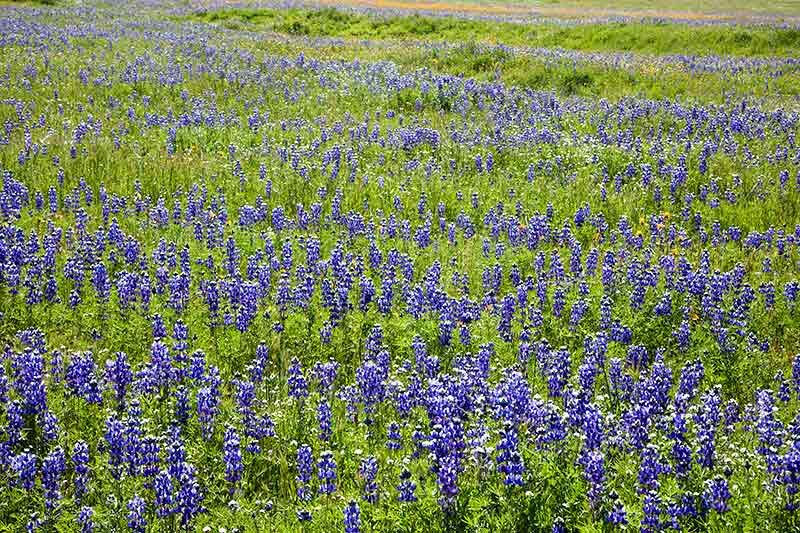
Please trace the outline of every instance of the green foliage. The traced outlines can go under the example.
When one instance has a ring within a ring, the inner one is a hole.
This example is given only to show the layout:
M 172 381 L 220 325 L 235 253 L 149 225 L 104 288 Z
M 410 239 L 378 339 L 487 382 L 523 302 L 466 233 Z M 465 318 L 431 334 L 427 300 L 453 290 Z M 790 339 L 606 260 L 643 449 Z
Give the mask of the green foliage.
M 210 317 L 197 301 L 181 316 L 158 300 L 150 311 L 187 322 L 193 349 L 203 349 L 227 380 L 240 374 L 261 340 L 269 346 L 273 355 L 264 397 L 279 433 L 263 454 L 246 456 L 246 476 L 235 497 L 242 509 L 235 513 L 219 469 L 221 434 L 202 440 L 193 421 L 186 438 L 201 444 L 191 451 L 207 490 L 208 513 L 200 516 L 193 529 L 228 527 L 251 531 L 340 531 L 344 498 L 360 498 L 361 482 L 355 473 L 362 451 L 379 450 L 384 465 L 379 482 L 388 490 L 379 506 L 362 506 L 365 529 L 376 531 L 458 531 L 547 532 L 558 515 L 585 533 L 608 530 L 586 505 L 586 480 L 573 460 L 579 444 L 573 440 L 562 449 L 539 449 L 531 442 L 521 450 L 530 474 L 525 489 L 506 488 L 494 469 L 464 477 L 455 514 L 444 518 L 437 504 L 436 481 L 424 456 L 412 466 L 421 502 L 413 507 L 395 502 L 392 491 L 401 467 L 401 455 L 384 449 L 386 423 L 393 415 L 388 408 L 375 413 L 375 424 L 356 423 L 334 427 L 333 443 L 341 469 L 341 495 L 313 503 L 314 523 L 306 527 L 295 520 L 294 450 L 315 423 L 316 392 L 305 403 L 285 401 L 287 359 L 296 354 L 306 368 L 330 357 L 341 363 L 343 380 L 351 381 L 363 356 L 364 342 L 373 324 L 383 323 L 387 345 L 396 359 L 412 358 L 408 338 L 419 333 L 448 369 L 462 349 L 439 347 L 436 316 L 379 315 L 375 310 L 350 314 L 327 346 L 317 333 L 327 318 L 317 299 L 306 311 L 286 318 L 282 335 L 272 331 L 270 319 L 260 319 L 247 333 L 209 326 Z M 473 107 L 464 113 L 457 99 L 435 88 L 408 87 L 379 94 L 342 76 L 334 91 L 303 69 L 292 66 L 271 73 L 270 85 L 237 87 L 213 76 L 197 76 L 182 84 L 192 98 L 209 98 L 215 107 L 245 125 L 254 103 L 270 113 L 270 124 L 256 132 L 243 127 L 188 125 L 177 133 L 175 155 L 165 153 L 163 128 L 134 128 L 118 148 L 106 133 L 126 121 L 128 107 L 139 116 L 179 116 L 192 110 L 174 87 L 149 81 L 111 86 L 81 83 L 75 72 L 105 56 L 105 43 L 93 42 L 59 57 L 51 73 L 61 95 L 55 100 L 50 82 L 37 84 L 30 90 L 9 84 L 9 97 L 30 103 L 37 113 L 56 115 L 59 104 L 67 102 L 65 123 L 73 127 L 88 115 L 87 94 L 99 103 L 117 97 L 125 106 L 100 115 L 105 125 L 85 156 L 69 157 L 70 138 L 57 122 L 46 139 L 52 151 L 18 166 L 24 140 L 20 131 L 0 151 L 0 167 L 9 168 L 34 192 L 45 193 L 56 177 L 51 157 L 58 154 L 66 175 L 64 191 L 76 190 L 83 178 L 95 191 L 102 182 L 110 195 L 134 196 L 134 182 L 152 199 L 190 190 L 196 184 L 225 197 L 232 207 L 245 204 L 265 191 L 258 177 L 261 163 L 275 186 L 271 205 L 287 206 L 287 216 L 338 186 L 315 164 L 303 175 L 280 160 L 277 150 L 315 145 L 321 128 L 377 115 L 383 131 L 419 122 L 445 132 L 454 124 L 468 123 L 470 130 L 487 131 L 495 125 Z M 273 52 L 328 59 L 391 59 L 405 72 L 427 69 L 485 81 L 502 80 L 523 91 L 555 91 L 579 103 L 584 96 L 618 99 L 633 95 L 722 101 L 727 90 L 739 96 L 764 91 L 762 79 L 624 69 L 592 64 L 548 64 L 530 56 L 480 45 L 500 29 L 511 43 L 605 50 L 721 50 L 728 46 L 742 53 L 789 49 L 800 44 L 797 32 L 759 28 L 730 31 L 664 25 L 614 25 L 576 29 L 422 17 L 376 18 L 339 11 L 238 9 L 197 13 L 190 18 L 235 29 L 269 29 L 300 37 L 341 36 L 350 38 L 459 40 L 459 46 L 421 48 L 313 47 L 304 39 L 275 42 L 230 41 L 260 59 Z M 463 209 L 476 225 L 487 207 L 504 203 L 510 213 L 517 201 L 530 213 L 544 212 L 552 202 L 557 223 L 568 219 L 588 200 L 614 222 L 626 216 L 637 234 L 648 230 L 642 214 L 664 212 L 667 221 L 678 216 L 684 199 L 657 202 L 632 181 L 601 199 L 600 174 L 621 175 L 629 164 L 656 163 L 647 151 L 631 152 L 614 145 L 585 147 L 565 136 L 562 142 L 505 147 L 456 145 L 444 139 L 439 147 L 362 148 L 362 139 L 342 139 L 344 149 L 359 149 L 359 180 L 345 184 L 344 213 L 368 203 L 371 212 L 392 213 L 395 195 L 412 215 L 423 190 L 431 207 L 446 202 L 450 221 Z M 758 358 L 743 350 L 721 353 L 710 330 L 698 325 L 689 354 L 680 351 L 671 336 L 679 317 L 653 318 L 654 294 L 665 289 L 661 282 L 649 292 L 644 310 L 633 312 L 621 296 L 613 314 L 632 327 L 650 352 L 661 346 L 675 371 L 689 356 L 703 358 L 708 381 L 745 405 L 756 387 L 769 386 L 800 346 L 797 309 L 781 302 L 772 312 L 757 304 L 751 320 L 759 334 L 781 340 Z M 147 318 L 89 298 L 76 314 L 65 301 L 31 309 L 21 296 L 0 292 L 0 341 L 14 344 L 16 331 L 35 326 L 47 331 L 49 345 L 92 350 L 103 356 L 124 347 L 134 364 L 147 360 L 152 336 Z M 751 194 L 720 208 L 697 201 L 692 208 L 704 218 L 750 231 L 797 220 L 800 206 L 796 193 L 775 193 L 762 202 L 752 192 L 761 178 L 775 181 L 767 159 L 786 141 L 766 132 L 754 158 L 721 155 L 710 162 L 709 176 L 692 170 L 684 189 L 695 194 L 715 175 L 724 191 L 738 174 Z M 796 531 L 798 524 L 762 486 L 769 480 L 738 464 L 731 479 L 737 495 L 733 518 L 699 517 L 686 525 L 688 531 Z M 455 270 L 467 274 L 477 295 L 482 268 L 499 263 L 507 273 L 514 262 L 529 270 L 536 252 L 522 249 L 498 258 L 483 258 L 479 238 L 459 239 L 458 245 L 420 251 L 398 238 L 390 243 L 402 253 L 414 252 L 419 272 L 439 260 L 446 280 Z M 172 225 L 162 230 L 148 225 L 145 218 L 115 213 L 123 231 L 140 238 L 150 256 L 161 238 L 189 248 L 193 258 L 211 255 L 218 265 L 225 260 L 223 249 L 208 250 L 191 236 L 191 228 Z M 711 271 L 742 263 L 750 273 L 767 258 L 774 260 L 776 286 L 792 275 L 795 259 L 729 242 L 714 252 Z M 49 400 L 60 409 L 67 436 L 102 441 L 102 410 L 57 392 Z M 88 503 L 97 507 L 97 531 L 124 531 L 124 511 L 107 508 L 107 496 L 140 490 L 131 479 L 119 484 L 106 474 L 96 479 Z M 581 361 L 584 336 L 600 318 L 591 313 L 582 325 L 570 329 L 565 320 L 548 316 L 539 333 L 555 345 L 565 345 Z M 0 531 L 21 531 L 31 511 L 43 506 L 15 487 L 0 494 Z M 266 237 L 280 245 L 293 235 L 278 234 L 265 224 L 235 233 L 243 256 L 261 251 Z M 318 230 L 326 254 L 340 240 L 354 253 L 367 256 L 369 242 L 332 225 Z M 72 226 L 75 213 L 30 212 L 20 224 L 45 235 L 48 222 Z M 657 112 L 629 133 L 649 145 L 652 125 L 674 128 L 667 115 Z M 628 504 L 632 525 L 641 519 L 640 496 L 629 483 L 612 486 Z M 31 61 L 23 49 L 13 49 L 5 58 L 13 80 L 20 79 Z M 578 136 L 595 132 L 592 115 L 583 120 L 567 115 L 557 126 Z M 175 407 L 167 397 L 145 406 L 153 424 L 165 424 Z M 474 325 L 473 346 L 498 340 L 494 317 Z M 74 502 L 68 500 L 52 531 L 76 532 Z M 510 343 L 498 343 L 497 368 L 516 365 L 519 355 Z M 474 169 L 475 154 L 493 153 L 496 171 L 481 174 Z M 618 476 L 636 477 L 636 459 L 613 457 Z M 118 53 L 153 54 L 149 43 L 133 40 L 117 47 Z M 235 144 L 246 180 L 235 180 L 227 147 Z M 597 232 L 584 226 L 575 235 L 605 251 L 614 245 L 594 241 Z M 474 192 L 482 196 L 480 213 L 453 199 Z M 191 42 L 168 59 L 154 54 L 156 61 L 190 62 Z M 766 92 L 798 93 L 789 76 Z M 226 389 L 222 417 L 234 418 L 233 392 Z M 700 260 L 698 247 L 682 251 L 676 243 L 673 254 L 684 253 L 694 264 Z M 14 106 L 2 106 L 0 123 L 17 119 Z M 530 361 L 533 384 L 544 391 L 544 378 Z M 542 162 L 545 169 L 528 181 L 530 164 Z M 598 301 L 603 291 L 594 281 L 587 298 Z M 87 207 L 92 220 L 102 220 L 101 205 Z M 691 477 L 686 483 L 694 491 L 703 491 L 702 483 Z M 626 357 L 623 347 L 613 346 L 608 357 Z M 431 175 L 415 163 L 435 161 Z M 339 403 L 333 419 L 343 421 L 347 416 Z M 426 414 L 418 407 L 413 418 L 424 424 Z M 665 485 L 664 494 L 677 494 L 679 488 Z M 177 525 L 162 524 L 162 531 L 177 531 Z M 675 308 L 691 302 L 676 296 Z M 304 91 L 295 99 L 290 91 L 299 87 Z M 105 457 L 97 450 L 97 471 Z M 732 445 L 747 437 L 730 435 Z M 695 159 L 702 146 L 688 150 Z M 280 316 L 271 303 L 270 317 Z M 743 463 L 756 459 L 735 455 Z
M 10 5 L 34 5 L 51 6 L 55 6 L 59 4 L 61 0 L 2 0 L 5 2 L 9 2 Z M 0 2 L 0 7 L 2 6 L 3 2 Z
M 732 29 L 726 26 L 626 22 L 569 26 L 561 26 L 554 24 L 530 24 L 444 17 L 428 17 L 416 14 L 384 17 L 359 14 L 328 7 L 319 10 L 299 9 L 280 10 L 266 9 L 226 9 L 194 13 L 190 18 L 206 22 L 223 23 L 239 20 L 253 26 L 266 27 L 278 32 L 309 37 L 340 37 L 364 39 L 418 39 L 430 41 L 456 41 L 476 43 L 490 43 L 501 42 L 507 45 L 533 47 L 552 47 L 590 51 L 633 51 L 646 54 L 711 54 L 745 56 L 776 56 L 794 54 L 800 47 L 800 30 L 775 27 L 743 26 Z

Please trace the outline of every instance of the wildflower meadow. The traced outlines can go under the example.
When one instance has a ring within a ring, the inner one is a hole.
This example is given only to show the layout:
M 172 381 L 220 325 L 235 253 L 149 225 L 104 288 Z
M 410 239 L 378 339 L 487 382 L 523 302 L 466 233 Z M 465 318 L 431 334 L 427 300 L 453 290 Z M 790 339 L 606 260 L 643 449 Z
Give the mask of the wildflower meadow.
M 737 0 L 728 15 L 646 12 L 633 0 L 614 13 L 591 7 L 490 6 L 474 2 L 449 7 L 281 2 L 55 1 L 46 3 L 0 2 L 0 532 L 599 532 L 787 532 L 800 531 L 800 12 L 755 1 L 747 13 Z

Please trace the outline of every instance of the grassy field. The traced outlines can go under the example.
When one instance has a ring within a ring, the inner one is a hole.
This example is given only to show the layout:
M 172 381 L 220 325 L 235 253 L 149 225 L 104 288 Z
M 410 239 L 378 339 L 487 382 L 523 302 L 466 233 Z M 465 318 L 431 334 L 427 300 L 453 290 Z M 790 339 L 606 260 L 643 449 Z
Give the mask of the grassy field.
M 222 24 L 232 28 L 266 29 L 282 33 L 312 37 L 341 37 L 357 39 L 420 39 L 440 41 L 500 43 L 511 46 L 550 47 L 589 51 L 632 51 L 645 54 L 708 54 L 750 56 L 779 56 L 796 54 L 800 47 L 800 30 L 768 28 L 696 26 L 665 24 L 617 23 L 563 27 L 546 24 L 537 25 L 451 18 L 424 17 L 419 15 L 382 17 L 345 12 L 328 8 L 319 10 L 224 9 L 197 13 L 189 17 L 195 20 Z
M 663 23 L 545 24 L 294 7 L 201 9 L 186 3 L 62 3 L 56 8 L 30 4 L 0 7 L 0 459 L 0 531 L 56 533 L 471 532 L 620 533 L 797 531 L 800 523 L 800 163 L 796 29 Z
M 753 1 L 737 0 L 706 1 L 690 0 L 671 0 L 667 2 L 656 0 L 625 0 L 612 2 L 608 0 L 463 0 L 455 2 L 440 2 L 410 1 L 401 3 L 427 9 L 433 6 L 442 9 L 452 8 L 461 5 L 477 5 L 485 7 L 487 11 L 508 9 L 533 10 L 546 15 L 569 17 L 581 17 L 596 13 L 614 14 L 634 16 L 659 16 L 667 18 L 683 18 L 699 20 L 710 20 L 751 16 L 780 18 L 800 16 L 800 4 L 795 0 L 781 0 L 775 1 L 757 0 Z M 364 5 L 389 6 L 379 0 L 372 0 L 359 3 Z M 338 2 L 345 5 L 358 5 L 359 2 Z M 399 2 L 388 4 L 394 7 L 398 7 Z
M 381 19 L 326 9 L 285 11 L 241 9 L 203 12 L 187 15 L 190 20 L 209 22 L 228 29 L 254 32 L 269 31 L 290 36 L 291 40 L 277 45 L 266 42 L 262 46 L 276 53 L 282 50 L 302 51 L 316 58 L 377 59 L 392 61 L 409 73 L 423 65 L 439 72 L 488 80 L 500 79 L 516 86 L 538 90 L 551 89 L 561 94 L 598 95 L 613 98 L 635 95 L 651 98 L 690 98 L 711 102 L 723 102 L 732 92 L 794 107 L 800 90 L 800 77 L 794 64 L 766 68 L 721 68 L 711 71 L 704 70 L 702 61 L 693 69 L 690 57 L 684 64 L 659 62 L 653 51 L 656 47 L 654 35 L 666 35 L 663 45 L 669 53 L 679 53 L 692 43 L 698 52 L 724 54 L 721 41 L 708 41 L 708 50 L 701 45 L 704 33 L 726 34 L 728 39 L 737 43 L 740 61 L 745 65 L 761 46 L 753 43 L 771 39 L 790 41 L 796 37 L 796 30 L 739 29 L 743 38 L 731 37 L 731 29 L 683 27 L 678 31 L 671 25 L 634 24 L 594 25 L 566 28 L 444 19 L 418 16 Z M 559 43 L 560 49 L 574 48 L 585 56 L 549 56 L 542 49 L 528 48 L 548 43 Z M 318 42 L 308 50 L 307 39 L 332 38 L 329 44 Z M 541 42 L 519 37 L 527 32 L 542 36 Z M 500 33 L 493 29 L 498 25 L 514 28 L 509 32 Z M 651 51 L 646 54 L 647 44 L 635 49 L 633 42 L 650 43 Z M 557 39 L 561 34 L 573 35 L 574 41 Z M 520 45 L 525 48 L 514 50 L 501 45 Z M 448 40 L 456 46 L 436 46 Z M 634 48 L 634 56 L 623 55 Z M 371 45 L 363 44 L 366 39 L 373 41 Z M 768 49 L 773 54 L 780 47 Z M 765 77 L 768 72 L 780 73 Z M 502 35 L 499 47 L 497 35 Z

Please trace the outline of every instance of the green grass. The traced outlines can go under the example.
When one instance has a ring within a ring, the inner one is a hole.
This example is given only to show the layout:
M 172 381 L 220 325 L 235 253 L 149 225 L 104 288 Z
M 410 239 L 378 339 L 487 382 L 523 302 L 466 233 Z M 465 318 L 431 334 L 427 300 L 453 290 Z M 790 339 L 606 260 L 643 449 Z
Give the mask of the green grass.
M 61 4 L 62 2 L 58 0 L 0 0 L 0 7 L 7 6 L 12 7 L 29 5 L 30 6 L 55 6 Z
M 309 45 L 304 38 L 291 38 L 284 40 L 264 39 L 251 46 L 254 53 L 295 54 L 303 53 L 306 57 L 324 60 L 393 61 L 403 72 L 412 72 L 423 66 L 436 72 L 468 77 L 481 81 L 500 81 L 526 89 L 551 90 L 563 95 L 598 96 L 612 100 L 630 96 L 642 96 L 652 99 L 675 98 L 689 99 L 701 102 L 722 102 L 732 94 L 756 98 L 770 106 L 781 105 L 792 108 L 798 105 L 797 97 L 800 92 L 800 73 L 787 72 L 766 84 L 763 74 L 741 72 L 736 74 L 692 73 L 676 68 L 662 69 L 647 61 L 633 68 L 616 67 L 605 64 L 546 60 L 534 54 L 524 54 L 498 48 L 469 43 L 446 47 L 411 46 L 402 41 L 386 41 L 374 46 L 357 41 Z
M 399 217 L 415 219 L 422 190 L 431 209 L 442 202 L 451 221 L 462 211 L 479 227 L 479 234 L 450 246 L 438 232 L 435 246 L 421 251 L 410 240 L 382 237 L 379 246 L 413 256 L 418 275 L 437 260 L 449 290 L 453 272 L 469 274 L 471 295 L 481 295 L 481 271 L 498 263 L 507 273 L 514 263 L 531 273 L 536 251 L 523 246 L 509 248 L 502 257 L 482 256 L 481 239 L 491 236 L 481 217 L 490 206 L 503 204 L 510 215 L 519 201 L 528 215 L 554 205 L 554 229 L 587 202 L 613 226 L 625 216 L 637 234 L 648 233 L 646 215 L 659 213 L 688 231 L 689 246 L 652 239 L 642 259 L 682 254 L 695 266 L 708 251 L 711 271 L 727 271 L 740 262 L 752 283 L 770 279 L 779 287 L 795 277 L 796 253 L 782 254 L 773 247 L 745 248 L 739 243 L 707 244 L 681 211 L 749 231 L 772 226 L 790 231 L 800 212 L 800 195 L 778 189 L 775 173 L 781 167 L 768 159 L 789 142 L 786 133 L 768 127 L 760 140 L 731 134 L 738 143 L 747 143 L 754 155 L 719 153 L 711 161 L 708 175 L 698 173 L 696 159 L 703 144 L 670 139 L 663 153 L 671 165 L 686 151 L 690 173 L 676 200 L 657 201 L 635 180 L 600 194 L 602 170 L 613 176 L 645 161 L 655 166 L 652 128 L 678 132 L 685 124 L 662 110 L 635 120 L 623 115 L 604 117 L 610 131 L 642 139 L 641 152 L 569 139 L 595 133 L 601 109 L 551 118 L 522 114 L 521 122 L 499 122 L 491 99 L 460 112 L 455 98 L 415 86 L 401 91 L 372 91 L 362 82 L 333 68 L 322 77 L 292 63 L 301 51 L 309 58 L 395 61 L 404 72 L 424 68 L 486 80 L 498 77 L 520 87 L 614 99 L 633 94 L 721 101 L 725 91 L 781 98 L 774 84 L 768 90 L 759 76 L 737 77 L 616 69 L 600 65 L 545 64 L 537 58 L 469 44 L 444 49 L 416 47 L 390 41 L 384 48 L 356 44 L 316 47 L 303 40 L 220 32 L 211 39 L 216 50 L 238 52 L 211 54 L 209 68 L 172 85 L 154 77 L 135 83 L 85 84 L 74 74 L 103 62 L 117 73 L 138 58 L 151 57 L 156 66 L 197 63 L 212 49 L 200 41 L 169 49 L 137 37 L 116 40 L 111 54 L 104 39 L 84 42 L 67 53 L 8 48 L 9 80 L 21 80 L 32 61 L 53 58 L 50 77 L 33 78 L 30 88 L 8 82 L 6 98 L 26 102 L 50 121 L 47 128 L 32 128 L 32 139 L 50 149 L 22 165 L 17 161 L 25 146 L 25 132 L 17 128 L 0 151 L 0 168 L 9 169 L 35 194 L 56 185 L 56 155 L 66 175 L 60 199 L 79 190 L 82 178 L 96 191 L 102 182 L 109 195 L 136 197 L 134 182 L 141 182 L 142 196 L 182 202 L 195 184 L 224 199 L 231 217 L 227 226 L 245 260 L 271 243 L 299 242 L 308 236 L 301 229 L 274 231 L 266 222 L 250 230 L 235 230 L 237 208 L 264 194 L 260 164 L 275 185 L 268 207 L 285 206 L 291 218 L 297 205 L 319 201 L 318 189 L 327 190 L 326 215 L 335 187 L 344 190 L 342 212 L 364 212 L 375 220 L 394 210 L 394 197 L 403 202 Z M 296 354 L 306 367 L 332 356 L 342 362 L 342 381 L 350 382 L 363 354 L 365 336 L 373 324 L 382 322 L 394 362 L 413 357 L 408 339 L 421 334 L 445 365 L 484 342 L 497 342 L 492 385 L 518 360 L 517 343 L 498 342 L 495 318 L 489 315 L 472 325 L 472 347 L 438 347 L 438 317 L 431 313 L 417 320 L 401 313 L 351 312 L 328 346 L 317 335 L 327 315 L 316 296 L 308 312 L 292 311 L 283 334 L 271 330 L 271 319 L 259 319 L 247 333 L 209 325 L 209 315 L 198 298 L 179 316 L 162 295 L 154 297 L 150 311 L 163 314 L 170 325 L 179 317 L 189 325 L 192 349 L 203 349 L 228 382 L 246 367 L 260 339 L 272 348 L 268 383 L 258 390 L 279 435 L 266 441 L 264 454 L 246 454 L 246 477 L 233 498 L 221 475 L 221 434 L 201 440 L 196 418 L 185 429 L 192 459 L 202 480 L 209 512 L 198 517 L 193 530 L 294 531 L 340 531 L 345 499 L 362 497 L 356 449 L 381 457 L 380 483 L 388 489 L 379 506 L 362 505 L 365 531 L 549 531 L 556 514 L 569 519 L 571 530 L 593 533 L 610 531 L 588 508 L 584 475 L 575 460 L 582 442 L 575 434 L 556 449 L 541 449 L 526 440 L 521 451 L 531 476 L 525 489 L 506 489 L 496 471 L 479 474 L 473 467 L 462 473 L 459 516 L 446 519 L 437 507 L 436 482 L 425 454 L 410 467 L 419 486 L 420 504 L 404 507 L 393 498 L 403 455 L 386 450 L 382 438 L 386 422 L 395 416 L 389 406 L 380 407 L 374 428 L 345 422 L 343 401 L 335 400 L 334 444 L 341 473 L 340 495 L 315 499 L 313 523 L 305 526 L 295 519 L 294 454 L 300 436 L 322 449 L 313 432 L 317 391 L 304 403 L 286 401 L 286 361 Z M 686 360 L 702 356 L 707 372 L 703 390 L 720 383 L 725 397 L 751 403 L 753 388 L 772 385 L 777 370 L 790 371 L 790 359 L 799 350 L 798 309 L 780 300 L 775 310 L 766 311 L 758 297 L 749 326 L 776 341 L 764 355 L 743 346 L 734 354 L 721 354 L 706 321 L 698 321 L 689 353 L 678 350 L 670 333 L 681 316 L 655 318 L 651 308 L 665 287 L 661 282 L 649 291 L 643 311 L 630 310 L 626 292 L 615 293 L 614 316 L 633 328 L 637 341 L 652 351 L 663 346 L 675 374 Z M 42 327 L 52 348 L 94 351 L 100 365 L 117 350 L 125 350 L 135 364 L 148 360 L 153 335 L 146 314 L 95 300 L 87 284 L 84 302 L 76 312 L 66 304 L 71 281 L 60 277 L 62 302 L 27 306 L 23 294 L 0 293 L 0 343 L 16 343 L 14 332 L 27 327 Z M 732 511 L 683 524 L 687 531 L 791 531 L 794 525 L 782 514 L 779 490 L 766 490 L 769 480 L 745 430 L 718 436 L 735 495 Z M 136 491 L 151 497 L 139 478 L 111 479 L 102 448 L 104 413 L 51 384 L 49 402 L 62 421 L 70 445 L 77 437 L 93 443 L 94 470 L 88 504 L 96 508 L 97 531 L 124 531 L 125 503 Z M 227 253 L 197 241 L 189 224 L 158 228 L 130 205 L 115 217 L 123 231 L 142 242 L 141 253 L 151 257 L 161 239 L 189 248 L 192 259 L 211 256 L 221 266 Z M 279 28 L 303 36 L 321 25 L 328 36 L 347 31 L 351 15 L 247 12 L 249 16 L 216 18 L 217 23 L 248 29 Z M 584 335 L 596 331 L 596 305 L 604 291 L 597 276 L 589 279 L 590 315 L 575 330 L 548 313 L 536 336 L 567 347 L 580 363 Z M 382 148 L 352 135 L 363 119 L 383 134 L 417 122 L 443 132 L 440 147 Z M 446 132 L 479 130 L 489 137 L 502 126 L 511 137 L 529 126 L 525 118 L 536 118 L 535 128 L 553 127 L 564 134 L 561 142 L 505 146 L 455 143 Z M 608 456 L 608 484 L 627 504 L 633 531 L 641 518 L 641 498 L 632 482 L 639 466 L 636 455 Z M 214 128 L 201 122 L 178 129 L 175 155 L 166 154 L 166 127 L 145 127 L 142 116 L 176 117 L 211 107 L 238 121 Z M 12 487 L 0 493 L 0 531 L 21 531 L 31 511 L 43 508 L 41 498 Z M 62 208 L 53 215 L 30 208 L 13 224 L 44 237 L 50 225 L 71 230 L 78 212 Z M 341 242 L 349 255 L 368 256 L 368 237 L 349 234 L 336 224 L 325 224 L 317 231 L 326 257 Z M 331 179 L 322 168 L 323 153 L 334 144 L 357 155 L 358 180 Z M 689 207 L 682 193 L 696 193 L 713 179 L 740 194 L 737 203 L 714 207 L 697 199 Z M 164 428 L 174 406 L 169 395 L 146 399 L 147 432 Z M 69 157 L 72 132 L 90 113 L 104 124 L 83 142 L 76 158 Z M 64 507 L 48 531 L 77 532 L 71 486 L 65 486 Z M 687 481 L 663 480 L 664 501 L 684 490 L 703 491 L 699 464 Z M 573 230 L 585 249 L 618 250 L 622 244 L 599 240 L 589 224 Z M 301 160 L 308 176 L 279 159 L 279 149 L 320 147 Z M 218 74 L 264 68 L 260 83 L 242 83 Z M 100 201 L 85 205 L 92 234 L 105 225 Z M 254 107 L 270 113 L 269 123 L 255 132 L 246 126 Z M 236 419 L 232 390 L 225 388 L 220 421 Z M 474 155 L 494 153 L 495 171 L 476 172 Z M 241 182 L 232 175 L 231 144 L 248 178 Z M 531 366 L 533 392 L 546 394 L 545 376 Z M 0 124 L 19 121 L 15 106 L 0 106 Z M 566 248 L 549 243 L 538 249 L 568 261 Z M 794 76 L 778 80 L 787 97 L 800 86 Z M 697 298 L 676 295 L 675 307 L 700 308 Z M 527 181 L 528 166 L 538 161 L 550 169 Z M 80 252 L 71 239 L 58 257 L 60 270 L 66 253 Z M 608 357 L 626 357 L 625 347 L 613 342 Z M 428 416 L 417 407 L 406 433 Z M 161 519 L 148 532 L 178 530 Z M 259 500 L 274 499 L 274 511 L 261 513 Z M 618 424 L 619 408 L 609 407 L 609 426 Z M 760 201 L 754 193 L 761 178 L 768 196 Z M 780 411 L 787 426 L 797 401 Z M 480 194 L 480 210 L 468 207 L 472 192 Z M 121 126 L 127 131 L 118 148 L 112 140 Z M 765 259 L 772 260 L 773 273 L 758 273 Z M 270 61 L 270 54 L 286 56 L 285 68 Z M 668 191 L 670 178 L 661 175 L 654 183 Z M 128 266 L 108 259 L 114 274 Z M 243 507 L 238 513 L 228 506 L 234 497 Z M 118 495 L 121 507 L 112 506 L 110 495 Z M 435 164 L 430 176 L 423 169 L 427 162 Z M 746 451 L 728 454 L 726 445 Z M 280 314 L 270 301 L 271 317 Z
M 502 7 L 531 9 L 544 14 L 555 14 L 568 15 L 570 11 L 574 10 L 573 16 L 587 16 L 586 9 L 605 13 L 632 14 L 648 14 L 695 18 L 704 18 L 710 16 L 770 16 L 775 17 L 800 15 L 800 7 L 795 0 L 779 0 L 775 1 L 763 0 L 719 0 L 715 1 L 703 0 L 670 0 L 666 2 L 659 0 L 619 0 L 615 1 L 605 0 L 459 0 L 452 5 L 480 5 L 490 7 Z
M 581 9 L 589 8 L 615 11 L 626 10 L 649 10 L 657 12 L 685 12 L 690 15 L 705 14 L 756 14 L 773 15 L 778 14 L 800 16 L 800 8 L 795 0 L 670 0 L 666 2 L 662 0 L 546 0 L 529 2 L 524 0 L 514 0 L 511 4 L 530 5 L 535 7 L 548 6 Z M 505 3 L 501 0 L 495 3 Z
M 189 17 L 194 20 L 214 23 L 233 28 L 270 30 L 281 33 L 310 37 L 337 37 L 374 40 L 397 39 L 499 43 L 516 46 L 539 47 L 557 47 L 574 50 L 595 51 L 633 51 L 645 54 L 710 54 L 748 56 L 796 55 L 800 49 L 800 30 L 761 27 L 694 26 L 679 24 L 621 23 L 586 25 L 567 27 L 549 24 L 529 24 L 414 15 L 394 17 L 377 17 L 326 8 L 318 10 L 227 9 L 195 13 Z
M 216 24 L 229 29 L 252 31 L 275 31 L 292 36 L 288 41 L 262 40 L 255 45 L 258 50 L 279 54 L 293 53 L 321 59 L 364 60 L 389 60 L 409 72 L 424 66 L 438 72 L 474 78 L 480 81 L 500 80 L 512 85 L 535 90 L 552 90 L 563 95 L 601 96 L 613 100 L 634 95 L 653 99 L 680 98 L 706 102 L 722 102 L 732 94 L 756 98 L 768 105 L 796 106 L 800 87 L 800 73 L 788 72 L 766 83 L 762 72 L 716 73 L 693 73 L 677 67 L 666 67 L 646 59 L 628 67 L 587 61 L 576 63 L 568 59 L 558 60 L 544 58 L 534 53 L 524 53 L 481 45 L 495 40 L 489 28 L 494 22 L 451 20 L 417 16 L 398 19 L 376 19 L 328 9 L 318 11 L 232 10 L 197 13 L 191 19 Z M 600 25 L 575 28 L 563 28 L 547 25 L 533 27 L 559 34 L 565 33 L 580 37 L 579 31 L 584 27 L 587 31 L 583 46 L 588 47 L 590 42 L 602 42 L 608 49 L 624 35 L 613 28 L 631 28 L 631 25 L 617 24 L 605 29 Z M 738 28 L 728 39 L 750 44 L 772 32 L 788 43 L 797 32 Z M 437 46 L 409 45 L 408 41 L 442 41 L 445 33 L 431 31 L 442 24 L 452 29 L 453 38 L 447 40 L 457 46 Z M 710 28 L 639 24 L 644 31 L 661 31 L 676 28 L 686 31 L 706 31 Z M 317 37 L 344 38 L 341 43 L 319 44 L 309 47 L 305 39 Z M 503 44 L 509 44 L 515 33 L 503 34 Z M 477 37 L 469 38 L 462 28 L 469 28 Z M 527 26 L 507 23 L 516 31 Z M 624 47 L 634 47 L 633 42 L 625 42 Z M 539 43 L 520 42 L 525 46 Z M 366 38 L 378 44 L 367 44 Z M 632 33 L 635 39 L 645 38 Z

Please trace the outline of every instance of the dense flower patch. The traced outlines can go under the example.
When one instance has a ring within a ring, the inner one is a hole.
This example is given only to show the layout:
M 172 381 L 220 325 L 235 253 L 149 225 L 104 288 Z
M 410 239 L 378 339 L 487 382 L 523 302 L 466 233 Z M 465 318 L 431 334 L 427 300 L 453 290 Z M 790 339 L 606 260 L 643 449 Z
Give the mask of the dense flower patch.
M 715 105 L 663 100 L 570 98 L 425 70 L 401 71 L 394 63 L 276 55 L 261 50 L 261 35 L 187 24 L 83 8 L 0 11 L 0 121 L 0 338 L 0 525 L 33 531 L 166 531 L 224 527 L 250 531 L 487 530 L 569 531 L 788 530 L 795 527 L 800 485 L 800 313 L 800 148 L 796 143 L 800 114 L 734 93 Z M 793 60 L 694 59 L 712 72 L 733 76 L 741 69 L 793 69 Z M 686 64 L 687 58 L 655 58 L 656 63 Z

